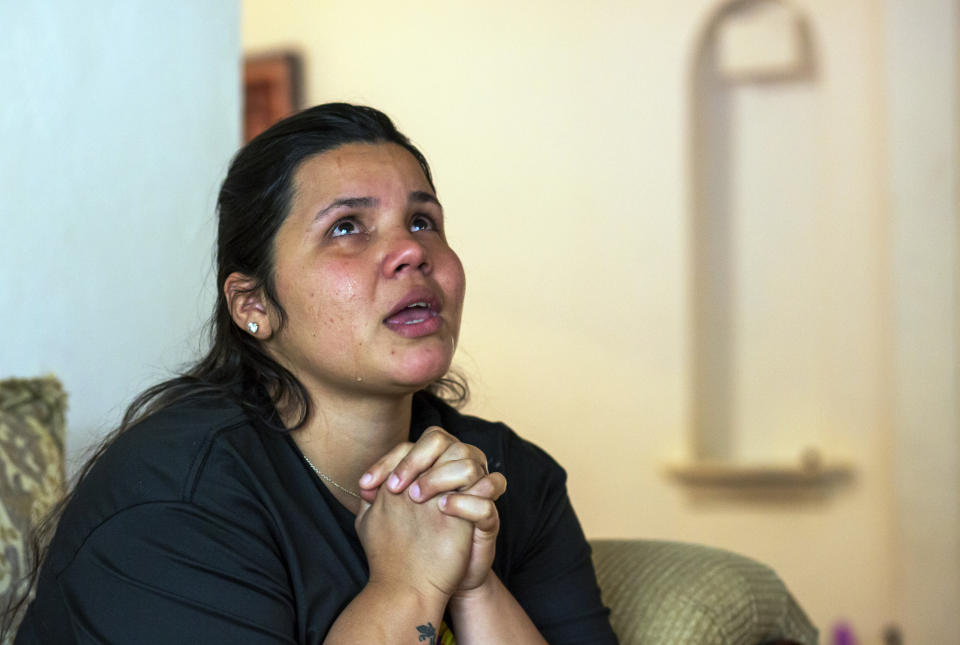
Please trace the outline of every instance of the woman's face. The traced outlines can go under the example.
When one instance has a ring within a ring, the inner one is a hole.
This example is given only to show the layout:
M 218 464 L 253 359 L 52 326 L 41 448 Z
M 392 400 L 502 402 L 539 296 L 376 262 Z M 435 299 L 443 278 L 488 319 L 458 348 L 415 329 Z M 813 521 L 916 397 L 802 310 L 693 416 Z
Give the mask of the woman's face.
M 450 366 L 459 331 L 465 282 L 462 264 L 445 239 L 442 208 L 415 158 L 400 145 L 353 143 L 307 159 L 295 174 L 292 207 L 275 240 L 274 257 L 276 294 L 287 315 L 286 324 L 266 343 L 271 353 L 313 392 L 394 394 L 414 391 L 444 375 Z

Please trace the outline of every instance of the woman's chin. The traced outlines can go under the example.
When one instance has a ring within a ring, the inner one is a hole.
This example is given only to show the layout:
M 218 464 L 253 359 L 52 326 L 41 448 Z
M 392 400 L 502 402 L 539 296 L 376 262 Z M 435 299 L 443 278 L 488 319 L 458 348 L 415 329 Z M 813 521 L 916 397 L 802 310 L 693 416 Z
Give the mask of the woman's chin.
M 449 369 L 453 358 L 449 353 L 428 354 L 420 353 L 406 357 L 392 370 L 394 379 L 397 384 L 414 390 L 418 390 L 434 382 L 445 375 Z

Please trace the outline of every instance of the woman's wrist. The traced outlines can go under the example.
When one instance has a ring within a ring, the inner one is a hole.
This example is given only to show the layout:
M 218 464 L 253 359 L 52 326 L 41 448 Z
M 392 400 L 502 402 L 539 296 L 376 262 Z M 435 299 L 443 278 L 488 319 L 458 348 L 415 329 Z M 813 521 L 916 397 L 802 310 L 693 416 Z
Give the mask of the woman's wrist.
M 466 609 L 486 603 L 491 601 L 500 590 L 505 590 L 505 588 L 499 580 L 492 570 L 488 570 L 487 574 L 482 583 L 475 587 L 470 589 L 457 591 L 449 598 L 449 607 L 451 612 Z
M 457 639 L 462 645 L 482 644 L 539 645 L 547 645 L 536 627 L 510 592 L 494 573 L 490 571 L 482 584 L 475 588 L 455 593 L 451 598 L 448 607 Z
M 446 606 L 447 597 L 440 593 L 419 589 L 415 585 L 392 581 L 371 579 L 338 616 L 324 641 L 325 645 L 338 645 L 342 643 L 374 642 L 385 643 L 415 642 L 413 637 L 434 632 L 439 628 Z
M 364 589 L 364 593 L 373 596 L 391 598 L 406 605 L 418 606 L 427 612 L 432 614 L 436 613 L 443 614 L 450 599 L 450 595 L 430 584 L 419 585 L 398 581 L 379 579 L 371 576 Z

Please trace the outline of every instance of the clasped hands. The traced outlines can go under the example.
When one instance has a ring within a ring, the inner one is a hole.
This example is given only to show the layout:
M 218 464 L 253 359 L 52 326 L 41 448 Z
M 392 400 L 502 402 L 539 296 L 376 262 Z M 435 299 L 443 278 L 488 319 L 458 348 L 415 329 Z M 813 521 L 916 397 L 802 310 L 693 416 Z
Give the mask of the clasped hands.
M 463 443 L 439 427 L 433 426 L 426 430 L 417 442 L 399 444 L 369 468 L 360 481 L 363 503 L 356 519 L 356 526 L 370 566 L 370 582 L 411 587 L 419 593 L 435 593 L 448 599 L 455 594 L 465 595 L 480 588 L 487 579 L 493 561 L 500 518 L 494 503 L 506 490 L 506 478 L 500 473 L 488 473 L 485 454 L 474 446 Z

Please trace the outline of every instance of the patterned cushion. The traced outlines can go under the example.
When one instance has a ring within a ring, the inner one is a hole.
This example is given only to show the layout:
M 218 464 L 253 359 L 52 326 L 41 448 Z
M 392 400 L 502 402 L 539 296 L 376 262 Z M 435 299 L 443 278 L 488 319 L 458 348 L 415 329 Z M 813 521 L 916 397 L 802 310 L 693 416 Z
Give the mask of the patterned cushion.
M 64 482 L 64 454 L 66 395 L 57 379 L 51 376 L 45 378 L 0 380 L 0 603 L 0 607 L 6 606 L 7 600 L 16 590 L 16 582 L 29 570 L 29 536 L 31 528 L 42 519 L 62 495 Z
M 675 645 L 684 644 L 709 645 L 753 645 L 782 642 L 817 645 L 817 631 L 774 571 L 749 558 L 711 547 L 673 542 L 638 540 L 592 540 L 593 558 L 604 601 L 611 610 L 611 623 L 622 645 Z

